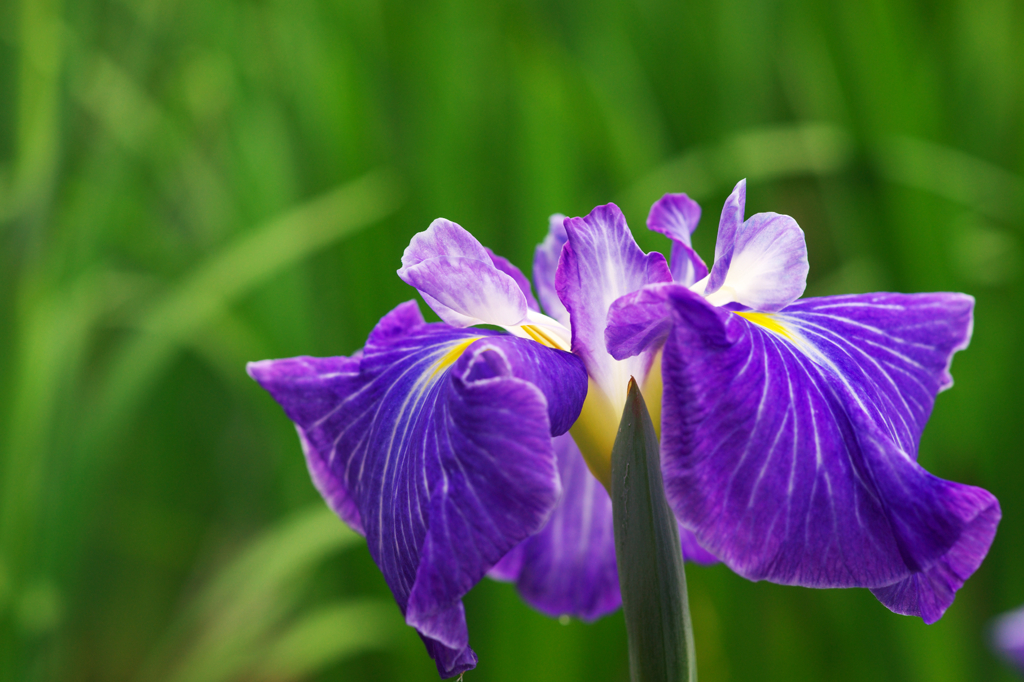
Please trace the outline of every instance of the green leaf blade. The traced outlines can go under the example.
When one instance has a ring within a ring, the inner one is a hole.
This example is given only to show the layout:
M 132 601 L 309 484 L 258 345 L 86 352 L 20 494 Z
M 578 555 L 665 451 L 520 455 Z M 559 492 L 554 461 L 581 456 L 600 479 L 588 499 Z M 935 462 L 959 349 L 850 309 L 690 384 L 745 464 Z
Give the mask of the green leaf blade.
M 627 633 L 631 682 L 695 682 L 697 678 L 692 629 L 687 599 L 685 576 L 676 520 L 665 496 L 661 472 L 658 439 L 642 396 L 635 382 L 631 379 L 625 407 L 612 453 L 612 496 L 616 553 Z

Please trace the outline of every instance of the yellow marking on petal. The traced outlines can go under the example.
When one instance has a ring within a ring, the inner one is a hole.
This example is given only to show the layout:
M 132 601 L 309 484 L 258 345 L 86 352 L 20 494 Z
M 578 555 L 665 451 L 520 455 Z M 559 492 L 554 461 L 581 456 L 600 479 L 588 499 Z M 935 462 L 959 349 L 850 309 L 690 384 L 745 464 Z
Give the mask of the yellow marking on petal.
M 570 429 L 574 441 L 580 450 L 590 471 L 610 492 L 611 478 L 611 456 L 624 406 L 624 396 L 617 406 L 591 378 L 588 383 L 588 392 L 579 417 Z M 657 434 L 660 440 L 661 428 L 662 383 L 661 370 L 661 351 L 656 354 L 641 390 Z
M 750 321 L 751 322 L 782 336 L 791 341 L 795 341 L 793 335 L 771 314 L 748 311 L 733 311 L 738 315 Z
M 563 349 L 560 345 L 539 327 L 535 325 L 522 325 L 521 329 L 534 340 L 543 345 L 556 349 Z
M 458 343 L 449 350 L 433 365 L 429 378 L 432 379 L 456 362 L 469 345 L 484 337 L 480 336 L 475 336 Z

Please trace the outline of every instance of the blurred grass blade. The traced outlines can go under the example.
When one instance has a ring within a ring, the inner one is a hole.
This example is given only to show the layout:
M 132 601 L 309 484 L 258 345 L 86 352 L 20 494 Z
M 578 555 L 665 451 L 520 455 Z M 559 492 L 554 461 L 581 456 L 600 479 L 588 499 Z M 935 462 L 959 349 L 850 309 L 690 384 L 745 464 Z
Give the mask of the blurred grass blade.
M 696 148 L 659 167 L 636 183 L 625 195 L 624 202 L 642 216 L 651 204 L 665 193 L 681 191 L 695 197 L 706 197 L 719 188 L 730 188 L 743 177 L 752 183 L 765 182 L 791 176 L 833 174 L 847 166 L 853 157 L 855 148 L 851 136 L 841 128 L 829 124 L 813 122 L 751 129 L 740 132 L 717 145 Z
M 903 136 L 893 136 L 877 146 L 876 157 L 883 175 L 890 181 L 927 191 L 952 201 L 966 205 L 991 218 L 1018 225 L 1024 221 L 1024 179 L 991 163 L 943 145 Z
M 29 557 L 38 531 L 34 517 L 38 500 L 46 488 L 47 467 L 50 463 L 51 430 L 63 394 L 73 387 L 83 364 L 91 332 L 97 320 L 108 308 L 123 280 L 110 273 L 88 271 L 60 290 L 50 291 L 40 286 L 26 286 L 20 298 L 15 353 L 17 359 L 6 433 L 0 433 L 0 552 L 6 553 L 12 563 L 13 580 L 20 582 L 29 570 L 20 564 Z
M 199 232 L 208 244 L 220 238 L 231 223 L 231 207 L 233 199 L 220 174 L 204 157 L 193 141 L 168 113 L 130 75 L 102 53 L 92 53 L 85 56 L 71 81 L 71 93 L 77 102 L 101 124 L 106 134 L 132 155 L 149 163 L 164 185 L 167 196 L 182 203 L 191 222 L 200 228 Z
M 334 513 L 322 503 L 316 503 L 283 521 L 260 538 L 235 561 L 224 570 L 199 600 L 204 615 L 230 619 L 236 612 L 240 617 L 267 593 L 293 580 L 295 576 L 321 561 L 327 556 L 359 543 L 362 538 L 344 525 Z
M 64 47 L 61 19 L 62 2 L 55 0 L 23 0 L 20 4 L 19 31 L 21 53 L 18 62 L 18 91 L 15 99 L 17 110 L 15 141 L 17 150 L 13 194 L 9 199 L 13 204 L 0 209 L 4 219 L 27 207 L 39 211 L 45 210 L 60 157 L 62 95 L 61 88 Z
M 268 644 L 293 611 L 309 573 L 328 557 L 359 542 L 361 537 L 345 527 L 331 510 L 318 503 L 286 519 L 254 541 L 241 555 L 222 569 L 185 611 L 169 632 L 138 678 L 142 680 L 166 679 L 196 682 L 234 679 L 266 654 Z M 289 659 L 286 646 L 282 666 L 296 659 Z
M 324 195 L 244 235 L 199 266 L 168 293 L 139 315 L 136 325 L 143 333 L 119 352 L 99 401 L 100 415 L 94 427 L 104 433 L 134 404 L 149 383 L 172 356 L 175 349 L 233 302 L 273 275 L 345 236 L 386 217 L 400 205 L 402 195 L 397 178 L 388 170 L 379 170 Z
M 381 647 L 392 642 L 403 626 L 394 605 L 378 600 L 362 600 L 331 605 L 316 610 L 296 622 L 268 648 L 266 657 L 254 671 L 256 679 L 275 680 L 303 679 L 331 664 L 360 651 Z
M 268 277 L 342 237 L 386 217 L 399 206 L 401 193 L 396 176 L 386 170 L 379 170 L 324 195 L 245 235 L 200 266 L 171 292 L 142 316 L 139 326 L 150 333 L 178 339 L 194 331 L 232 300 L 249 291 Z
M 612 453 L 612 498 L 616 554 L 629 649 L 630 675 L 632 682 L 695 682 L 697 678 L 692 629 L 687 598 L 685 576 L 676 520 L 665 496 L 661 472 L 658 439 L 643 398 L 635 381 L 631 378 L 625 407 Z
M 193 336 L 189 349 L 205 360 L 211 369 L 216 371 L 224 385 L 235 389 L 239 395 L 251 399 L 252 379 L 245 373 L 237 370 L 253 358 L 265 358 L 270 356 L 271 351 L 263 338 L 243 319 L 228 310 L 219 315 L 199 333 Z

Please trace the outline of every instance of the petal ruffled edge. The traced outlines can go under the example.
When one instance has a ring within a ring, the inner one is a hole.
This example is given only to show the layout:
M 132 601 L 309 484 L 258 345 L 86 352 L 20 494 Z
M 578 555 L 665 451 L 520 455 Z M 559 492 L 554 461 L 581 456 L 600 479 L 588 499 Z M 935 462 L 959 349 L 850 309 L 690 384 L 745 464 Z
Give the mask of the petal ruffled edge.
M 949 550 L 930 565 L 895 584 L 870 590 L 891 611 L 904 615 L 919 616 L 927 625 L 938 621 L 953 602 L 957 592 L 982 563 L 993 541 L 1001 516 L 1000 506 L 996 498 L 984 489 L 945 481 L 925 472 L 934 487 L 941 491 L 934 503 L 946 506 L 949 514 L 960 521 L 962 526 L 958 539 Z M 911 544 L 914 540 L 908 539 L 906 544 Z
M 398 274 L 403 281 L 417 289 L 431 308 L 448 324 L 458 327 L 487 324 L 509 327 L 522 324 L 529 309 L 529 287 L 527 282 L 525 292 L 519 279 L 503 270 L 501 266 L 508 261 L 496 263 L 492 255 L 466 230 L 452 221 L 440 218 L 432 222 L 428 229 L 414 236 L 405 250 Z

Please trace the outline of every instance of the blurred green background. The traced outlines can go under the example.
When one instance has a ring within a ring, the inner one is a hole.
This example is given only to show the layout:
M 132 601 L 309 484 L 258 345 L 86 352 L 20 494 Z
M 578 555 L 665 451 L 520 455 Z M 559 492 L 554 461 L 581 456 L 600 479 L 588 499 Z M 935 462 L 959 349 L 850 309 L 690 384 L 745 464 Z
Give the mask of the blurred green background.
M 748 583 L 721 566 L 688 569 L 701 680 L 1014 680 L 986 647 L 991 616 L 1024 602 L 1024 462 L 1020 439 L 1024 292 L 1024 5 L 1018 0 L 920 0 L 916 3 L 704 0 L 514 2 L 355 0 L 9 0 L 0 5 L 0 680 L 437 680 L 416 633 L 405 626 L 362 542 L 327 512 L 308 479 L 294 430 L 278 407 L 244 374 L 245 361 L 271 357 L 348 354 L 360 346 L 380 315 L 415 293 L 394 276 L 404 245 L 436 216 L 452 218 L 525 270 L 553 212 L 580 215 L 611 199 L 621 204 L 644 249 L 666 249 L 667 241 L 642 229 L 649 205 L 665 191 L 687 191 L 705 206 L 695 244 L 710 259 L 720 205 L 737 179 L 748 177 L 748 213 L 770 210 L 793 215 L 807 233 L 811 264 L 808 293 L 957 290 L 977 297 L 975 340 L 953 363 L 957 386 L 940 397 L 921 446 L 920 462 L 941 477 L 986 487 L 1000 499 L 1005 517 L 988 558 L 938 625 L 888 613 L 866 590 L 822 591 Z M 589 625 L 545 619 L 522 604 L 511 586 L 484 581 L 465 599 L 472 643 L 482 661 L 469 680 L 627 680 L 622 614 Z

